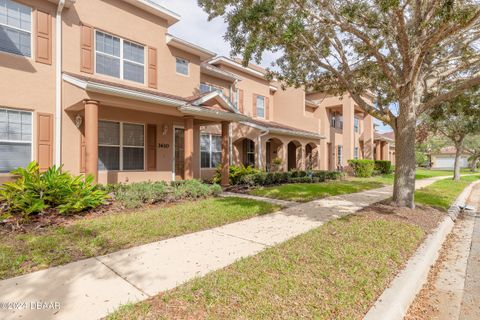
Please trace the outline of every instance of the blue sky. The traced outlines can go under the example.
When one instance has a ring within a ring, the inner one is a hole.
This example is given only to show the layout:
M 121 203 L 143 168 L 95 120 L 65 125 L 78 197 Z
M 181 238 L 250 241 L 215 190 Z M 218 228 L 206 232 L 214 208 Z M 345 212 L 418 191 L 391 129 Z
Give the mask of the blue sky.
M 226 56 L 230 56 L 230 45 L 225 41 L 224 36 L 227 26 L 222 18 L 217 18 L 209 22 L 207 14 L 199 7 L 196 0 L 152 0 L 175 12 L 181 16 L 181 20 L 173 26 L 169 28 L 169 32 L 174 35 L 215 52 L 220 55 Z M 275 60 L 275 56 L 272 52 L 264 54 L 262 62 L 260 64 L 265 67 L 270 66 L 271 62 Z M 383 132 L 391 131 L 390 126 L 384 126 L 381 122 L 376 120 L 378 131 Z

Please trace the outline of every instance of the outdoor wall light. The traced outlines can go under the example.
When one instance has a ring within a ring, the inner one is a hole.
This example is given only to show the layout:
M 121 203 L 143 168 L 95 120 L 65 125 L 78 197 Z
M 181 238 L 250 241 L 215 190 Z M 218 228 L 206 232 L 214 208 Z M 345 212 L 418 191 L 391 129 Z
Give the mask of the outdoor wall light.
M 79 114 L 77 114 L 75 118 L 75 126 L 78 128 L 80 128 L 83 122 L 83 119 L 81 115 Z
M 168 130 L 168 126 L 166 125 L 164 125 L 163 128 L 163 134 L 164 136 L 167 135 Z

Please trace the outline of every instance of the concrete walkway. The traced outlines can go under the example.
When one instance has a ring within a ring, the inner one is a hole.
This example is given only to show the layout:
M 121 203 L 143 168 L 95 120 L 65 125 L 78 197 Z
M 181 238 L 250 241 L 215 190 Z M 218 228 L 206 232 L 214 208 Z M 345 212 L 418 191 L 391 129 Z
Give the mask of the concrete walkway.
M 97 319 L 105 316 L 123 304 L 143 300 L 166 290 L 171 289 L 193 278 L 224 267 L 243 257 L 254 255 L 265 249 L 320 226 L 325 222 L 357 211 L 373 203 L 387 199 L 391 196 L 392 186 L 383 188 L 318 200 L 294 206 L 272 214 L 257 217 L 208 230 L 185 235 L 120 251 L 104 256 L 88 259 L 6 280 L 0 281 L 0 319 Z M 438 177 L 417 181 L 417 188 L 421 188 L 445 177 Z M 13 305 L 5 303 L 18 303 Z

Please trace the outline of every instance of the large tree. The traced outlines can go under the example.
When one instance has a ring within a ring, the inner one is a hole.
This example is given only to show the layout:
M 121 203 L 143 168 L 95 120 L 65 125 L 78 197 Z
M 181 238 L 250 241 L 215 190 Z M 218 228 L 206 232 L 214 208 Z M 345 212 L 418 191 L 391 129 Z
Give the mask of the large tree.
M 422 125 L 435 134 L 439 133 L 448 139 L 450 143 L 456 148 L 456 152 L 454 166 L 454 175 L 453 179 L 456 181 L 460 180 L 460 159 L 462 154 L 464 154 L 464 144 L 467 137 L 473 135 L 480 133 L 480 91 L 476 88 L 463 93 L 454 99 L 448 102 L 443 103 L 439 106 L 429 111 L 423 118 L 424 121 Z
M 266 50 L 281 52 L 281 56 L 275 63 L 272 74 L 286 85 L 303 86 L 308 89 L 336 93 L 348 92 L 357 104 L 371 115 L 391 125 L 395 132 L 396 140 L 396 167 L 393 199 L 398 206 L 414 207 L 415 171 L 415 129 L 418 116 L 441 103 L 454 98 L 470 87 L 480 84 L 480 55 L 477 47 L 480 30 L 480 6 L 476 0 L 246 0 L 197 0 L 212 19 L 221 15 L 229 25 L 225 36 L 232 46 L 232 55 L 241 54 L 245 64 L 251 60 L 259 61 Z M 364 96 L 369 93 L 375 97 L 375 103 L 371 104 Z

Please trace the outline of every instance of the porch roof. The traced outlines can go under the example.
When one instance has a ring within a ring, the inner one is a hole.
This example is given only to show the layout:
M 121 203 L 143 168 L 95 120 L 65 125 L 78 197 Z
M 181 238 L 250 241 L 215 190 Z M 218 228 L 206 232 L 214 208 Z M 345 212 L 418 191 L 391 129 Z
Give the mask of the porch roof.
M 300 129 L 286 125 L 271 121 L 264 121 L 256 119 L 249 118 L 248 121 L 241 122 L 242 124 L 256 128 L 264 131 L 268 131 L 271 133 L 301 137 L 305 138 L 318 139 L 325 139 L 325 137 L 315 132 Z
M 179 112 L 188 115 L 201 116 L 212 119 L 227 121 L 243 121 L 248 120 L 248 117 L 239 113 L 224 94 L 216 91 L 187 97 L 183 97 L 164 93 L 154 90 L 140 88 L 80 75 L 69 73 L 63 73 L 63 80 L 88 92 L 99 93 L 146 102 L 176 107 Z

